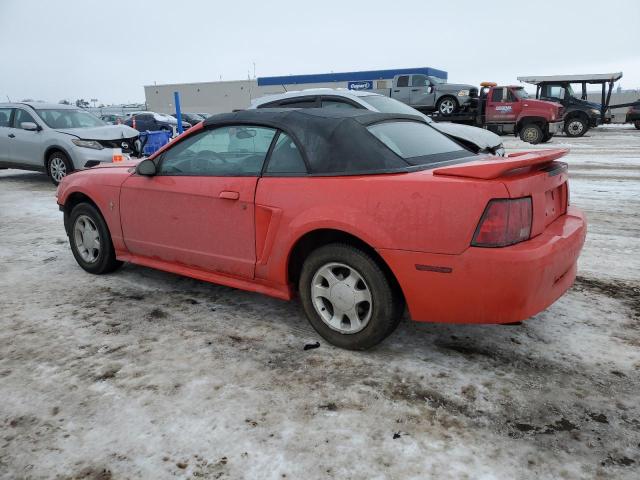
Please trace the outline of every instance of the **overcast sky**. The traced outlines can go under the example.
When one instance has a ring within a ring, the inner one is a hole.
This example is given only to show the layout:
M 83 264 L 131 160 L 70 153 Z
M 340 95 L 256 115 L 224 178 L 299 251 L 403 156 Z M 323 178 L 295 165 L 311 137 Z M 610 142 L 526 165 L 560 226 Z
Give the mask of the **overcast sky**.
M 487 80 L 513 84 L 519 75 L 623 72 L 622 88 L 640 88 L 640 0 L 518 1 L 366 1 L 314 1 L 312 7 L 303 1 L 186 1 L 84 0 L 64 1 L 0 0 L 0 101 L 30 98 L 52 101 L 98 98 L 101 103 L 144 101 L 143 84 L 246 79 L 248 74 L 262 76 L 428 66 L 448 71 L 449 81 L 475 84 Z

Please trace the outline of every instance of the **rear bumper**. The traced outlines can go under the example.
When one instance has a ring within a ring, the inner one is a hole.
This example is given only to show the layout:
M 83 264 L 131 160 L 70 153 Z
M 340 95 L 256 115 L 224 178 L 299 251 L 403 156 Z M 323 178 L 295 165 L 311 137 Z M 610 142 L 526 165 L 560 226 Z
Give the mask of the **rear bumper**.
M 547 308 L 569 289 L 576 276 L 578 258 L 586 237 L 586 224 L 584 216 L 580 210 L 570 207 L 567 214 L 560 217 L 548 226 L 544 232 L 531 240 L 509 247 L 492 249 L 471 247 L 459 255 L 450 255 L 380 249 L 380 253 L 395 274 L 403 291 L 412 318 L 417 321 L 453 323 L 510 323 L 524 320 Z

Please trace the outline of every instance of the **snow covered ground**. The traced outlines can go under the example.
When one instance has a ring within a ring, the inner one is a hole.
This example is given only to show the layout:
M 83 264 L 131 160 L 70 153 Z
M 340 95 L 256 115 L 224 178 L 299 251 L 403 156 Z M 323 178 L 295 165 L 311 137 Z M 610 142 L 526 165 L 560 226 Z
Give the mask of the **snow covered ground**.
M 394 335 L 376 349 L 362 353 L 340 350 L 320 341 L 320 348 L 304 351 L 304 345 L 320 340 L 307 323 L 299 305 L 129 265 L 106 277 L 89 276 L 76 265 L 69 248 L 50 182 L 44 175 L 11 170 L 0 173 L 0 478 L 118 479 L 122 478 L 375 479 L 640 479 L 640 132 L 623 127 L 600 128 L 579 139 L 557 138 L 544 147 L 570 146 L 571 202 L 587 211 L 589 231 L 575 287 L 549 309 L 520 326 L 452 326 L 404 321 Z M 509 152 L 531 147 L 511 137 L 504 137 Z

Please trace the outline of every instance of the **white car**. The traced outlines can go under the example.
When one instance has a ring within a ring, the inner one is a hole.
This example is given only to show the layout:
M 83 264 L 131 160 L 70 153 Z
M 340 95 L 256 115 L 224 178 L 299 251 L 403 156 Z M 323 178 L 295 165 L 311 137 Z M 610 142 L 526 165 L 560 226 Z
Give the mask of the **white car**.
M 107 125 L 104 121 L 88 112 L 74 106 L 55 104 L 20 102 L 22 103 L 0 103 L 0 168 L 13 168 L 40 171 L 45 171 L 56 186 L 64 176 L 74 171 L 106 162 L 119 162 L 139 153 L 139 135 L 137 131 L 124 125 Z
M 475 153 L 487 153 L 495 155 L 504 156 L 505 152 L 501 138 L 496 134 L 485 129 L 462 124 L 456 124 L 449 122 L 435 122 L 430 118 L 417 110 L 403 103 L 391 98 L 371 92 L 341 89 L 319 88 L 266 96 L 253 100 L 249 109 L 266 108 L 357 108 L 386 113 L 399 113 L 420 116 L 434 128 L 456 140 Z

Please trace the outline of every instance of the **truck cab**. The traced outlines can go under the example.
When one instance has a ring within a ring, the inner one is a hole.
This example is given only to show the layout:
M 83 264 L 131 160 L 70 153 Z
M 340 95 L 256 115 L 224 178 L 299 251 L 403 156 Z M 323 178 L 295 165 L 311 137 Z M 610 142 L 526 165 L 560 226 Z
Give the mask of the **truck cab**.
M 609 123 L 611 119 L 610 108 L 626 106 L 626 104 L 616 105 L 609 105 L 614 84 L 622 77 L 622 72 L 599 74 L 581 74 L 541 76 L 537 75 L 516 77 L 519 81 L 531 84 L 536 86 L 536 99 L 551 100 L 562 104 L 565 109 L 565 119 L 564 130 L 566 135 L 570 137 L 579 137 L 583 135 L 590 129 L 601 123 Z M 597 103 L 588 101 L 588 88 L 593 85 L 599 85 L 601 89 L 601 102 Z M 573 88 L 574 84 L 581 92 L 576 92 Z
M 553 101 L 560 103 L 565 107 L 566 115 L 566 121 L 565 130 L 568 136 L 575 137 L 582 136 L 591 128 L 598 126 L 601 122 L 601 111 L 602 105 L 594 102 L 590 102 L 584 99 L 578 98 L 573 89 L 571 83 L 565 82 L 550 82 L 540 84 L 537 90 L 537 97 L 541 99 Z M 605 124 L 610 120 L 611 116 L 605 114 Z
M 563 119 L 564 109 L 559 103 L 531 98 L 522 86 L 499 86 L 494 83 L 486 82 L 481 85 L 479 113 L 477 120 L 488 129 L 499 134 L 512 134 L 519 135 L 522 140 L 531 143 L 543 143 L 548 141 L 557 133 L 562 131 L 564 124 Z

